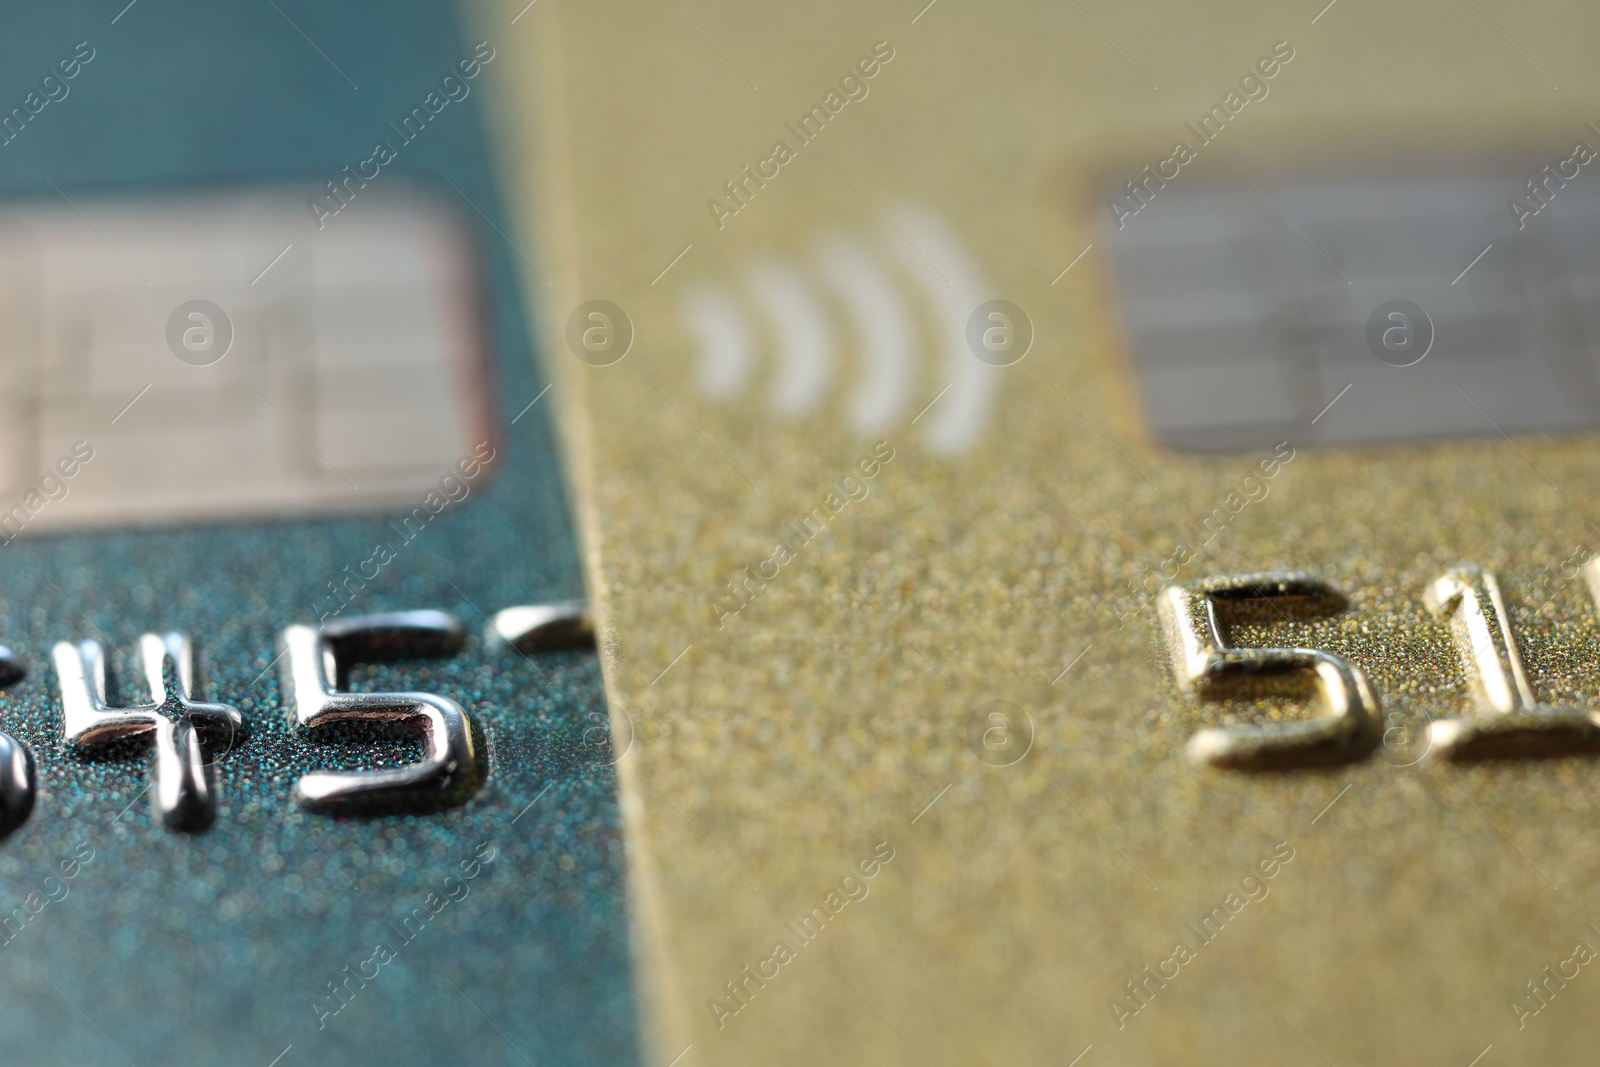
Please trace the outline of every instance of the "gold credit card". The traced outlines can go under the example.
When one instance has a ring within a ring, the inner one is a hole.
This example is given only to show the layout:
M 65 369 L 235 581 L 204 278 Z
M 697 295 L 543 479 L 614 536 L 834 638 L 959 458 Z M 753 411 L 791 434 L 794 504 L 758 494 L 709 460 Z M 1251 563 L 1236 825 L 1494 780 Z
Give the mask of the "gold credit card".
M 525 42 L 527 61 L 500 66 L 509 170 L 587 550 L 614 726 L 633 739 L 620 765 L 648 1063 L 1554 1063 L 1590 1057 L 1600 941 L 1600 583 L 1596 429 L 1600 427 L 1600 75 L 1587 55 L 1600 15 L 1577 4 L 1155 3 L 810 5 L 781 10 L 718 2 L 525 6 L 516 0 L 479 13 Z

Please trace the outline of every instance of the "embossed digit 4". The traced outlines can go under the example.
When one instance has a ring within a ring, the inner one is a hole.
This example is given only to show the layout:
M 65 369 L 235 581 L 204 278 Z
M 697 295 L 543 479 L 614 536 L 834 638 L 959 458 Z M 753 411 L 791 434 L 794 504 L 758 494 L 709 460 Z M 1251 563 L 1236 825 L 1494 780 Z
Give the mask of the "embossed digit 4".
M 1285 617 L 1312 617 L 1340 613 L 1348 606 L 1345 596 L 1329 583 L 1301 572 L 1273 572 L 1211 579 L 1164 589 L 1160 603 L 1164 626 L 1172 649 L 1179 684 L 1205 699 L 1226 699 L 1240 696 L 1252 685 L 1269 676 L 1309 675 L 1325 706 L 1324 714 L 1314 719 L 1244 724 L 1202 729 L 1189 740 L 1188 753 L 1198 763 L 1245 771 L 1344 762 L 1363 757 L 1375 747 L 1381 715 L 1379 702 L 1364 673 L 1343 659 L 1325 651 L 1306 648 L 1235 648 L 1229 644 L 1227 627 L 1230 615 L 1271 610 Z
M 196 832 L 211 825 L 217 810 L 213 768 L 206 752 L 206 742 L 224 741 L 223 750 L 228 752 L 245 726 L 241 713 L 231 705 L 200 702 L 197 698 L 191 641 L 184 633 L 174 631 L 159 635 L 150 632 L 140 636 L 140 657 L 151 702 L 120 707 L 107 703 L 105 653 L 98 641 L 58 642 L 52 656 L 61 688 L 63 738 L 82 753 L 131 737 L 148 735 L 154 739 L 154 804 L 164 826 L 175 831 Z

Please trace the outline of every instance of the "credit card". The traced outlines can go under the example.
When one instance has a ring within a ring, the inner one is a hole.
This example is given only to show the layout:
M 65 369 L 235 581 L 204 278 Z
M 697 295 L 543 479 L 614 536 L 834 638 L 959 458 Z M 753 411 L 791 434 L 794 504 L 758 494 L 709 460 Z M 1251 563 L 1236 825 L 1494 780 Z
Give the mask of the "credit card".
M 230 10 L 125 2 L 8 14 L 0 100 L 0 381 L 0 1047 L 7 1062 L 110 1064 L 632 1063 L 637 1058 L 631 973 L 613 747 L 585 607 L 579 557 L 549 424 L 548 379 L 535 368 L 483 129 L 483 74 L 518 55 L 508 33 L 473 34 L 450 6 L 356 4 L 328 12 L 287 0 Z
M 1573 5 L 1158 3 L 809 5 L 784 11 L 726 3 L 537 5 L 511 0 L 484 19 L 542 43 L 541 62 L 507 67 L 521 232 L 546 278 L 527 272 L 571 457 L 612 712 L 636 726 L 620 775 L 648 1062 L 670 1063 L 1546 1063 L 1583 1060 L 1600 919 L 1594 898 L 1600 622 L 1596 593 L 1594 198 L 1598 82 L 1584 51 L 1596 16 Z

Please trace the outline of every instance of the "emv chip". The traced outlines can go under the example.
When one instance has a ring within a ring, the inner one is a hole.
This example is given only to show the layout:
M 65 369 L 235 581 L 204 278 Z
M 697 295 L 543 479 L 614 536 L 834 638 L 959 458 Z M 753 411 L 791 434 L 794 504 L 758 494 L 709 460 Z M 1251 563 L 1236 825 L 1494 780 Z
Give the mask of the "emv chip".
M 413 501 L 488 433 L 483 383 L 484 348 L 470 242 L 457 216 L 420 192 L 371 194 L 360 210 L 316 226 L 301 197 L 266 190 L 164 199 L 59 200 L 0 213 L 0 522 L 11 537 L 23 527 L 59 529 L 131 521 L 171 521 L 344 510 Z
M 1528 194 L 1524 177 L 1509 169 L 1462 175 L 1417 170 L 1385 175 L 1328 175 L 1250 179 L 1239 177 L 1160 189 L 1138 216 L 1105 225 L 1125 329 L 1150 430 L 1164 444 L 1194 450 L 1253 448 L 1290 438 L 1334 445 L 1535 432 L 1567 432 L 1600 427 L 1600 193 L 1587 181 L 1568 182 L 1547 218 L 1514 211 Z M 1319 416 L 1347 390 L 1362 401 Z

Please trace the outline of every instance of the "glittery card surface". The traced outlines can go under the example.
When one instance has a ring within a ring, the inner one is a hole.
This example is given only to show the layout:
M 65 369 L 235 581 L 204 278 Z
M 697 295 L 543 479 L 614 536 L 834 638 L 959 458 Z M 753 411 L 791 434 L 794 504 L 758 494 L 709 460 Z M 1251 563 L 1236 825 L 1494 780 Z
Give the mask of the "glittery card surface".
M 1115 270 L 1120 235 L 1146 234 L 1188 184 L 1230 182 L 1280 222 L 1297 268 L 1338 277 L 1339 251 L 1297 248 L 1293 202 L 1271 207 L 1283 175 L 1367 168 L 1513 175 L 1478 206 L 1499 238 L 1474 269 L 1496 275 L 1520 252 L 1514 197 L 1534 225 L 1559 226 L 1571 189 L 1527 200 L 1546 163 L 1570 176 L 1600 87 L 1584 47 L 1595 16 L 1575 5 L 1541 5 L 1538 17 L 1493 4 L 966 5 L 809 5 L 784 11 L 728 3 L 495 6 L 490 17 L 543 44 L 546 63 L 510 70 L 524 150 L 515 205 L 541 278 L 528 272 L 569 447 L 614 716 L 632 721 L 635 745 L 620 766 L 650 1056 L 662 1063 L 948 1063 L 1474 1062 L 1545 1063 L 1586 1055 L 1600 764 L 1578 757 L 1455 765 L 1417 759 L 1428 722 L 1475 714 L 1477 679 L 1450 628 L 1461 607 L 1430 608 L 1427 593 L 1449 568 L 1470 563 L 1497 573 L 1533 696 L 1544 705 L 1591 707 L 1600 699 L 1600 615 L 1578 568 L 1596 547 L 1593 437 L 1483 434 L 1406 446 L 1327 447 L 1342 419 L 1369 419 L 1406 370 L 1361 348 L 1378 373 L 1343 379 L 1263 444 L 1198 456 L 1158 445 L 1138 390 Z M 1180 686 L 1158 594 L 1167 581 L 1307 571 L 1342 593 L 1338 609 L 1237 619 L 1234 645 L 1322 648 L 1362 671 L 1382 709 L 1373 747 L 1343 762 L 1262 773 L 1196 765 L 1185 746 L 1201 728 L 1324 714 L 1298 690 L 1214 701 Z M 1482 248 L 1446 248 L 1435 269 L 1443 291 Z M 1463 372 L 1454 420 L 1495 417 Z M 1419 366 L 1463 358 L 1444 345 Z

